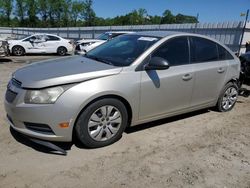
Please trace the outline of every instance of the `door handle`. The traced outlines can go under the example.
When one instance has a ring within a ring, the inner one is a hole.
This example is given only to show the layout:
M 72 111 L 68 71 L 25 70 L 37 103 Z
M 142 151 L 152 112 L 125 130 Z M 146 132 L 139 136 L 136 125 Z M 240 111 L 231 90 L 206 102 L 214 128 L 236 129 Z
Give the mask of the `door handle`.
M 224 73 L 225 71 L 225 69 L 221 67 L 222 68 L 220 68 L 216 71 L 219 73 Z
M 192 79 L 192 75 L 190 74 L 185 74 L 182 78 L 184 81 L 188 81 Z

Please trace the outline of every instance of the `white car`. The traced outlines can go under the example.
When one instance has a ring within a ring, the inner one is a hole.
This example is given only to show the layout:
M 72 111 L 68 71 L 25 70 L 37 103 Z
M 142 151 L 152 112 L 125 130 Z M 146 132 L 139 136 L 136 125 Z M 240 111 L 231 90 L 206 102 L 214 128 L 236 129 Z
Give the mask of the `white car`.
M 134 32 L 124 31 L 113 31 L 111 32 L 106 32 L 102 34 L 96 39 L 84 39 L 77 41 L 75 51 L 76 54 L 84 54 L 89 51 L 106 42 L 107 41 L 112 39 L 120 35 L 132 33 Z
M 65 55 L 73 51 L 73 45 L 71 41 L 52 34 L 34 34 L 34 35 L 18 40 L 10 40 L 8 41 L 9 45 L 10 53 L 17 56 L 21 56 L 25 54 L 34 53 L 56 53 L 59 55 Z

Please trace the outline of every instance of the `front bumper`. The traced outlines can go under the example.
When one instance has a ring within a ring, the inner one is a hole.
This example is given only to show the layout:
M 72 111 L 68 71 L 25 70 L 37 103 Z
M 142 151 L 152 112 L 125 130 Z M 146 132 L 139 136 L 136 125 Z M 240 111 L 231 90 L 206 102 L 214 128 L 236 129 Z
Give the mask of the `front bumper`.
M 53 141 L 68 142 L 72 140 L 72 134 L 73 130 L 74 122 L 70 113 L 64 112 L 61 107 L 54 104 L 39 105 L 33 104 L 25 104 L 22 100 L 24 97 L 25 91 L 23 90 L 18 92 L 18 95 L 12 103 L 8 102 L 6 99 L 4 104 L 8 122 L 13 129 L 23 134 L 31 137 L 40 139 L 44 140 Z M 46 131 L 46 132 L 31 129 L 27 126 L 27 122 L 33 124 L 46 125 L 50 128 L 51 132 Z M 69 122 L 69 128 L 62 128 L 58 125 L 63 122 Z

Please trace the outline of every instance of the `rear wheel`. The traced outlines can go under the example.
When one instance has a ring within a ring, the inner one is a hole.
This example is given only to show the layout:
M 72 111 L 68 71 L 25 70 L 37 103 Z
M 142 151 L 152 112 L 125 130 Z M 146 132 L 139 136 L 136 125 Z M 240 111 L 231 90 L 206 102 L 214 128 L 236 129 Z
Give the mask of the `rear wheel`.
M 25 51 L 23 47 L 21 46 L 14 46 L 12 49 L 12 51 L 13 55 L 17 56 L 21 56 L 25 54 Z
M 220 96 L 216 106 L 218 111 L 222 112 L 226 112 L 232 110 L 234 106 L 236 103 L 238 96 L 238 87 L 236 83 L 229 82 L 224 88 Z
M 86 108 L 80 115 L 76 123 L 76 127 L 75 128 L 77 136 L 82 143 L 86 146 L 90 148 L 94 148 L 106 146 L 111 144 L 115 142 L 121 137 L 123 132 L 127 125 L 128 117 L 126 108 L 122 102 L 116 99 L 108 98 L 106 99 L 102 99 L 93 103 Z
M 61 56 L 63 56 L 67 54 L 67 49 L 64 47 L 59 47 L 57 50 L 57 54 Z

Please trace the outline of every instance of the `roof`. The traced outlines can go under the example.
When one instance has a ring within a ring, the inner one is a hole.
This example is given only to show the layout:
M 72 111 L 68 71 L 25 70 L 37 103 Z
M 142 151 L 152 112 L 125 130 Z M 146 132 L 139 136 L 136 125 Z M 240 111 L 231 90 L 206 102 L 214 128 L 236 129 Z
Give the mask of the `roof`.
M 161 37 L 165 37 L 178 34 L 188 34 L 188 33 L 173 31 L 144 31 L 140 32 L 137 32 L 133 34 L 139 35 L 150 36 Z
M 109 33 L 120 34 L 121 32 L 121 34 L 125 33 L 123 34 L 135 33 L 131 31 L 108 31 L 104 33 Z

